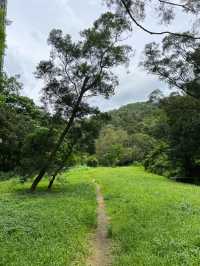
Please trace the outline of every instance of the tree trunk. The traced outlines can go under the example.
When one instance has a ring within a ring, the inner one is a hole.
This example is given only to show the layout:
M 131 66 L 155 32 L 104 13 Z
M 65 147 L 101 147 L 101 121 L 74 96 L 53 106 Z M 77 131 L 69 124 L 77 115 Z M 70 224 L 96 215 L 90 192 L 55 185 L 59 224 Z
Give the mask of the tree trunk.
M 56 178 L 56 177 L 58 174 L 63 168 L 65 164 L 65 162 L 69 157 L 71 154 L 73 150 L 74 144 L 76 143 L 72 143 L 72 145 L 70 147 L 69 151 L 66 156 L 64 161 L 58 168 L 54 173 L 55 174 L 53 174 L 48 186 L 48 190 L 51 190 L 51 188 Z
M 48 190 L 51 190 L 51 188 L 56 178 L 56 177 L 60 170 L 62 170 L 62 167 L 60 167 L 60 168 L 56 170 L 51 179 L 48 186 Z
M 41 181 L 49 167 L 61 145 L 69 131 L 70 130 L 73 123 L 81 101 L 84 93 L 83 89 L 82 92 L 80 94 L 76 104 L 72 112 L 72 114 L 66 126 L 66 127 L 62 133 L 55 147 L 51 153 L 46 163 L 39 173 L 38 175 L 33 182 L 31 187 L 30 190 L 32 192 L 34 192 L 39 182 Z

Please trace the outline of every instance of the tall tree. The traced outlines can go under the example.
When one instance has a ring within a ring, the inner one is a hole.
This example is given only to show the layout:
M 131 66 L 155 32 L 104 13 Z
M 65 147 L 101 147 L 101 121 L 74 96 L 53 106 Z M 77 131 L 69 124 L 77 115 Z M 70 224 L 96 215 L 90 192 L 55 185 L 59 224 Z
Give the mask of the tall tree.
M 166 121 L 168 125 L 168 143 L 170 144 L 169 149 L 169 157 L 173 165 L 174 169 L 179 169 L 179 174 L 188 177 L 192 176 L 195 177 L 200 177 L 200 140 L 199 136 L 200 130 L 200 108 L 199 101 L 189 96 L 171 96 L 161 100 L 161 108 L 165 111 L 167 119 Z
M 48 41 L 52 48 L 51 56 L 49 61 L 41 61 L 37 69 L 37 77 L 43 79 L 45 83 L 43 90 L 44 99 L 53 106 L 53 109 L 68 117 L 65 128 L 60 136 L 56 145 L 45 164 L 31 186 L 31 191 L 35 190 L 38 184 L 45 174 L 47 170 L 72 126 L 77 115 L 82 109 L 86 103 L 85 102 L 88 97 L 93 97 L 99 95 L 106 97 L 106 98 L 113 94 L 118 82 L 117 77 L 113 74 L 112 69 L 118 65 L 127 63 L 131 49 L 129 46 L 120 43 L 121 37 L 124 31 L 131 29 L 129 23 L 120 17 L 109 12 L 104 14 L 94 23 L 92 27 L 86 30 L 81 33 L 81 40 L 77 42 L 73 42 L 70 35 L 63 36 L 62 30 L 52 30 Z

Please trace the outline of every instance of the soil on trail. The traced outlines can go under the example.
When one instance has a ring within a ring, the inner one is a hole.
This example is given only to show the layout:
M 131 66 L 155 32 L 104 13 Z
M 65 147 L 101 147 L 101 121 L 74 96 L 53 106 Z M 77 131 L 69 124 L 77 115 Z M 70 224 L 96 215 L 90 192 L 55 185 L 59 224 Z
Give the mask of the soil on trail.
M 96 185 L 97 197 L 98 208 L 97 213 L 97 228 L 92 240 L 91 246 L 92 246 L 91 256 L 89 258 L 87 264 L 87 266 L 107 266 L 111 265 L 110 248 L 110 242 L 108 238 L 108 219 L 106 214 L 105 209 L 104 199 L 100 189 L 99 185 Z

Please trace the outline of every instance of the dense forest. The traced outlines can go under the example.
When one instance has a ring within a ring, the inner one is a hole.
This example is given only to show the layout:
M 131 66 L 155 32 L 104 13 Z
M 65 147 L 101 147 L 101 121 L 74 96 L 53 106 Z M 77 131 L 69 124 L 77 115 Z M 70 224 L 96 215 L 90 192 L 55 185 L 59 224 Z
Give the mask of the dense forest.
M 96 154 L 101 164 L 108 165 L 124 165 L 134 163 L 141 163 L 150 171 L 170 177 L 199 177 L 199 151 L 198 147 L 200 124 L 199 105 L 199 101 L 189 96 L 185 96 L 174 93 L 167 97 L 165 97 L 157 90 L 150 95 L 148 102 L 130 104 L 122 107 L 118 110 L 111 111 L 109 114 L 111 118 L 107 126 L 101 129 L 99 138 L 96 141 Z

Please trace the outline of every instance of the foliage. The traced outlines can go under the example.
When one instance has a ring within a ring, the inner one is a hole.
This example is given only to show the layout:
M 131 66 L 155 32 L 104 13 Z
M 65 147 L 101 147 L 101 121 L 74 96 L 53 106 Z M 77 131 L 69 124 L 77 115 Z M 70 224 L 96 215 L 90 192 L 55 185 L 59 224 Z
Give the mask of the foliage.
M 151 130 L 151 129 L 154 125 L 155 120 L 160 117 L 160 111 L 157 106 L 151 103 L 145 102 L 140 102 L 138 103 L 134 103 L 126 105 L 121 107 L 117 110 L 110 111 L 109 113 L 111 117 L 111 121 L 109 121 L 109 123 L 116 127 L 120 127 L 125 130 L 126 130 L 129 135 L 131 135 L 137 133 L 146 133 L 150 134 Z
M 0 137 L 1 141 L 0 146 L 0 170 L 7 171 L 13 171 L 20 164 L 21 154 L 21 147 L 25 137 L 28 133 L 32 131 L 37 124 L 37 120 L 40 116 L 41 112 L 39 108 L 35 106 L 32 100 L 26 97 L 18 95 L 21 88 L 21 84 L 14 78 L 7 78 L 6 76 L 2 76 L 1 79 L 0 94 L 2 100 L 0 106 Z
M 200 121 L 199 110 L 199 101 L 189 96 L 181 96 L 177 94 L 171 94 L 173 95 L 161 99 L 159 105 L 160 111 L 160 117 L 155 124 L 152 134 L 156 140 L 156 142 L 154 141 L 145 158 L 144 162 L 145 168 L 159 174 L 163 174 L 167 176 L 196 177 L 200 177 L 200 171 L 199 158 L 200 154 L 199 145 L 199 135 L 200 129 L 199 125 Z
M 148 102 L 154 104 L 159 104 L 160 100 L 165 97 L 164 96 L 164 95 L 161 90 L 157 89 L 155 90 L 150 93 Z
M 52 30 L 49 36 L 48 42 L 52 49 L 49 61 L 41 61 L 37 68 L 36 76 L 45 81 L 45 85 L 43 89 L 43 100 L 46 105 L 51 105 L 54 111 L 61 114 L 65 117 L 70 117 L 76 105 L 76 116 L 82 116 L 88 113 L 89 106 L 84 99 L 93 96 L 101 95 L 107 98 L 114 93 L 115 88 L 117 85 L 117 78 L 112 72 L 113 67 L 127 63 L 131 49 L 130 47 L 119 43 L 120 37 L 129 27 L 128 23 L 124 21 L 118 16 L 108 12 L 104 14 L 98 19 L 94 23 L 92 27 L 81 32 L 80 40 L 77 43 L 73 42 L 71 36 L 67 34 L 64 36 L 61 30 Z
M 101 130 L 99 137 L 96 141 L 96 153 L 98 160 L 101 165 L 109 166 L 113 166 L 127 162 L 131 162 L 132 160 L 132 155 L 129 150 L 128 147 L 128 136 L 126 131 L 109 126 L 106 127 Z
M 143 162 L 147 155 L 150 153 L 154 146 L 156 141 L 153 137 L 147 134 L 141 133 L 136 133 L 131 136 L 131 146 L 133 157 L 133 161 Z
M 101 132 L 99 137 L 96 142 L 96 152 L 99 162 L 104 165 L 124 165 L 129 164 L 133 162 L 138 162 L 142 163 L 146 157 L 153 147 L 155 142 L 155 135 L 163 134 L 161 127 L 158 131 L 157 125 L 160 123 L 160 119 L 162 112 L 158 107 L 158 106 L 149 102 L 143 102 L 139 103 L 129 104 L 120 108 L 117 110 L 110 111 L 108 114 L 112 118 L 106 123 L 108 126 L 104 125 Z
M 136 13 L 137 17 L 141 20 L 144 19 L 148 11 L 148 1 L 149 3 L 153 2 L 152 5 L 155 11 L 160 12 L 156 15 L 164 22 L 167 23 L 171 22 L 174 18 L 175 16 L 174 12 L 178 6 L 177 4 L 171 5 L 174 3 L 170 1 L 157 1 L 147 0 L 149 1 L 141 0 L 127 0 L 126 3 L 130 10 Z M 186 0 L 183 0 L 182 3 L 181 7 L 183 12 L 190 13 L 198 14 L 200 10 L 200 5 L 198 1 L 199 0 L 194 0 L 190 1 Z M 109 5 L 118 5 L 117 9 L 118 8 L 122 8 L 123 10 L 123 2 L 120 0 L 105 0 L 107 1 Z M 171 14 L 167 13 L 171 12 Z
M 87 160 L 87 166 L 92 167 L 97 167 L 98 165 L 98 159 L 93 155 L 92 155 L 88 157 Z
M 114 130 L 105 134 L 102 133 L 97 141 L 96 153 L 101 164 L 106 165 L 123 165 L 123 154 L 126 153 L 131 162 L 139 162 L 144 164 L 146 169 L 153 172 L 167 176 L 188 176 L 196 177 L 200 176 L 200 170 L 199 159 L 200 155 L 199 146 L 199 131 L 200 133 L 199 123 L 200 119 L 199 114 L 199 101 L 189 96 L 182 96 L 176 93 L 172 93 L 169 97 L 165 97 L 158 90 L 151 93 L 149 102 L 131 104 L 122 107 L 118 110 L 114 110 L 109 113 L 111 116 L 110 125 L 114 126 Z M 113 144 L 113 135 L 117 134 L 118 130 L 123 130 L 125 133 L 119 133 Z M 122 135 L 126 136 L 126 144 L 122 145 L 123 140 Z M 105 125 L 102 130 L 104 133 Z
M 36 173 L 40 168 L 46 162 L 48 155 L 52 148 L 55 144 L 55 134 L 49 131 L 49 129 L 45 127 L 37 127 L 34 131 L 28 134 L 27 135 L 23 143 L 22 150 L 22 158 L 21 162 L 22 174 L 24 175 L 29 172 L 29 176 L 34 176 Z
M 101 113 L 99 112 L 98 114 L 92 115 L 83 119 L 82 120 L 75 123 L 77 125 L 79 125 L 79 129 L 80 135 L 77 139 L 76 150 L 80 152 L 80 153 L 84 153 L 92 155 L 94 155 L 95 151 L 95 140 L 99 137 L 100 131 L 104 125 L 108 123 L 110 121 L 110 117 L 109 114 L 105 113 Z
M 200 147 L 199 137 L 200 127 L 200 108 L 199 101 L 189 96 L 173 96 L 163 99 L 161 102 L 161 108 L 163 108 L 165 112 L 167 117 L 167 121 L 169 128 L 169 132 L 170 158 L 172 162 L 174 168 L 180 168 L 181 170 L 180 174 L 182 174 L 185 176 L 200 176 L 199 166 L 200 151 L 199 147 Z
M 187 15 L 191 19 L 192 17 L 193 24 L 194 26 L 198 25 L 199 21 L 200 5 L 198 0 L 182 0 L 180 4 L 173 1 L 151 0 L 104 0 L 108 6 L 114 9 L 116 13 L 121 15 L 124 19 L 130 21 L 137 27 L 141 30 L 151 35 L 165 35 L 167 34 L 172 36 L 183 37 L 181 36 L 189 37 L 190 39 L 195 37 L 198 38 L 198 30 L 190 29 L 190 32 L 183 33 L 175 32 L 170 31 L 167 26 L 173 22 L 177 15 L 181 13 Z M 141 23 L 147 18 L 152 20 L 153 16 L 159 24 L 163 24 L 166 26 L 163 31 L 163 26 L 159 32 L 159 30 L 155 31 L 148 27 L 146 27 Z M 150 5 L 151 9 L 148 9 Z
M 146 45 L 145 50 L 145 55 L 146 57 L 143 63 L 144 66 L 147 71 L 156 75 L 162 80 L 168 83 L 170 87 L 173 87 L 178 89 L 189 95 L 190 95 L 196 98 L 200 98 L 199 86 L 200 64 L 200 42 L 193 39 L 189 39 L 186 37 L 169 36 L 164 38 L 162 42 L 162 47 L 154 42 Z
M 155 145 L 146 157 L 144 161 L 144 166 L 147 170 L 157 174 L 164 175 L 168 177 L 171 177 L 172 175 L 180 173 L 180 168 L 179 171 L 175 172 L 175 167 L 173 170 L 172 165 L 172 164 L 169 157 L 169 146 L 164 142 L 160 142 Z
M 62 129 L 64 121 L 56 116 L 52 116 L 43 109 L 35 105 L 33 101 L 27 97 L 21 96 L 21 92 L 22 86 L 16 77 L 7 77 L 4 73 L 1 77 L 0 96 L 1 100 L 0 105 L 0 137 L 1 141 L 0 146 L 0 171 L 9 172 L 13 172 L 20 174 L 25 179 L 35 174 L 45 162 L 51 149 L 55 144 L 58 134 Z M 67 149 L 66 143 L 57 156 L 55 163 L 58 163 Z M 54 165 L 48 172 L 53 171 Z M 54 126 L 55 130 L 52 130 L 52 126 Z M 11 175 L 7 174 L 5 175 L 9 176 Z

